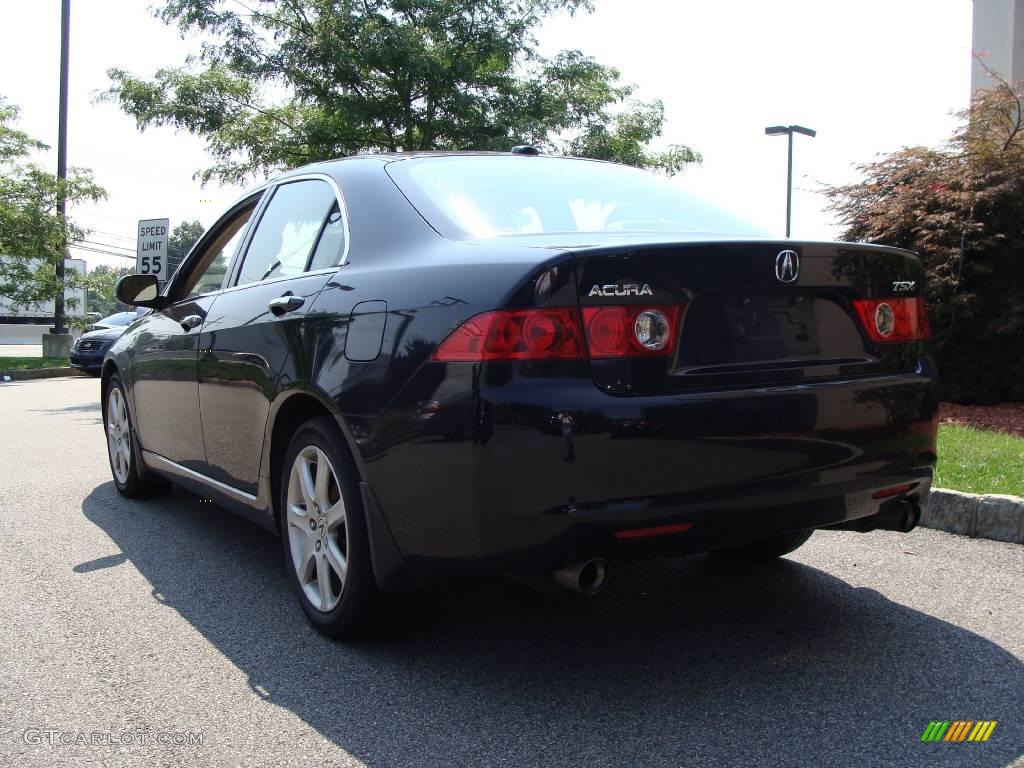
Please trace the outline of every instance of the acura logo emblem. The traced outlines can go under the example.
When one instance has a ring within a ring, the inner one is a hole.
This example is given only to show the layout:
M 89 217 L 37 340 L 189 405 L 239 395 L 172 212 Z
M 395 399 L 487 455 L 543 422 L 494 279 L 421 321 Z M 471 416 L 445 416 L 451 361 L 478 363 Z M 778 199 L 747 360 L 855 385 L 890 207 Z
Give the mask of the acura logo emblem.
M 789 283 L 795 281 L 799 274 L 800 265 L 799 256 L 794 250 L 783 250 L 776 255 L 775 264 L 775 274 L 778 280 L 785 283 Z

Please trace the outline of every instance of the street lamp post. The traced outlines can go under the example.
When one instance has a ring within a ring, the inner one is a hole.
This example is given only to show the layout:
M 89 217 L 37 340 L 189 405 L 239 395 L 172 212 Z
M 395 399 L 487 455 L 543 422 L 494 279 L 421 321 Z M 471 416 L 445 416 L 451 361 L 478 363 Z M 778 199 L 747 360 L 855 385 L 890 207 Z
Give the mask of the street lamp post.
M 59 290 L 54 302 L 55 310 L 55 325 L 52 333 L 59 335 L 65 334 L 65 308 L 64 304 L 65 260 L 67 253 L 66 200 L 65 185 L 67 172 L 67 127 L 70 15 L 70 0 L 62 0 L 61 13 L 61 43 L 58 128 L 57 165 L 58 193 L 56 206 L 63 230 L 64 252 L 56 265 L 56 274 Z
M 791 233 L 792 185 L 793 151 L 793 133 L 799 133 L 811 137 L 816 136 L 816 131 L 799 125 L 790 125 L 788 126 L 771 126 L 765 128 L 765 134 L 770 136 L 787 135 L 788 141 L 787 180 L 786 207 L 786 229 L 785 234 L 788 239 Z
M 56 260 L 54 271 L 58 286 L 54 296 L 54 324 L 50 331 L 41 335 L 43 357 L 68 357 L 71 345 L 71 335 L 66 329 L 64 291 L 66 283 L 65 261 L 68 254 L 67 241 L 66 208 L 67 201 L 66 188 L 67 164 L 67 119 L 70 19 L 70 0 L 61 0 L 61 38 L 57 157 L 57 189 L 55 206 L 62 232 L 62 252 Z

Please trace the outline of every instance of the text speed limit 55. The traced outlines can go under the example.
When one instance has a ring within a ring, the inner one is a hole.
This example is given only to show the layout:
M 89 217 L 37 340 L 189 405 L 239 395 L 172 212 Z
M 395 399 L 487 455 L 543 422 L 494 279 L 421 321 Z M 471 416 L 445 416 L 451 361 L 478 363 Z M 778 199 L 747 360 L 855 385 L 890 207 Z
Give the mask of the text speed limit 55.
M 161 281 L 167 280 L 167 248 L 169 228 L 169 219 L 152 219 L 150 220 L 140 220 L 138 224 L 137 257 L 137 263 L 136 272 L 140 274 L 153 274 Z

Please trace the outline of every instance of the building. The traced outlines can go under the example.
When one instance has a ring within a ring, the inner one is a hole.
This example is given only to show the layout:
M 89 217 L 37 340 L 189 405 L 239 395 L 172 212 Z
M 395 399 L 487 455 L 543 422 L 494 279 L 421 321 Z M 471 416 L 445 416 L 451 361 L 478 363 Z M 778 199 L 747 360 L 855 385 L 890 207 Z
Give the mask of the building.
M 1024 0 L 973 0 L 972 54 L 981 55 L 984 65 L 1012 84 L 1024 81 Z M 972 64 L 971 92 L 981 88 L 992 87 L 993 81 L 983 67 L 975 60 Z
M 54 307 L 52 301 L 46 301 L 32 307 L 14 307 L 9 300 L 0 296 L 0 344 L 28 344 L 37 345 L 41 343 L 41 336 L 48 332 L 54 321 Z M 73 300 L 77 302 L 75 310 L 69 310 L 68 314 L 84 314 L 86 306 L 86 290 L 82 289 L 65 289 L 65 301 Z M 87 269 L 86 260 L 69 258 L 65 260 L 66 270 L 73 270 L 85 275 Z

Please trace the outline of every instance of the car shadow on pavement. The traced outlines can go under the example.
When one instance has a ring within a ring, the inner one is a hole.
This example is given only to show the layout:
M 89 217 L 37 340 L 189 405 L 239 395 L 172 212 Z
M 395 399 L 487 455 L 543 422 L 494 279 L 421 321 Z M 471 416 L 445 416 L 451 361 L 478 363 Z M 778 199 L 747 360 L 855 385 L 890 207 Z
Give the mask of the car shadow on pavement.
M 98 413 L 102 410 L 99 402 L 90 402 L 82 404 L 66 406 L 62 406 L 54 408 L 35 409 L 30 412 L 37 413 L 44 413 L 52 415 L 59 415 L 78 412 L 88 413 L 93 412 Z
M 84 499 L 83 514 L 108 534 L 152 586 L 155 599 L 172 607 L 247 675 L 258 695 L 291 712 L 371 768 L 390 766 L 504 765 L 527 766 L 831 765 L 1006 765 L 1019 756 L 1024 737 L 1021 717 L 1024 665 L 1014 656 L 983 637 L 789 559 L 746 570 L 724 569 L 708 557 L 660 561 L 618 570 L 609 588 L 593 599 L 562 592 L 540 593 L 510 582 L 486 580 L 425 593 L 406 628 L 394 637 L 349 646 L 330 641 L 311 630 L 288 587 L 275 536 L 179 491 L 145 502 L 128 502 L 107 482 Z M 983 744 L 922 744 L 919 738 L 930 719 L 985 718 L 1001 721 L 991 741 Z M 211 599 L 211 594 L 230 596 L 230 605 Z
M 67 406 L 53 408 L 35 409 L 31 412 L 62 416 L 73 414 L 82 414 L 76 421 L 79 423 L 94 424 L 102 424 L 103 420 L 100 402 L 77 405 Z

